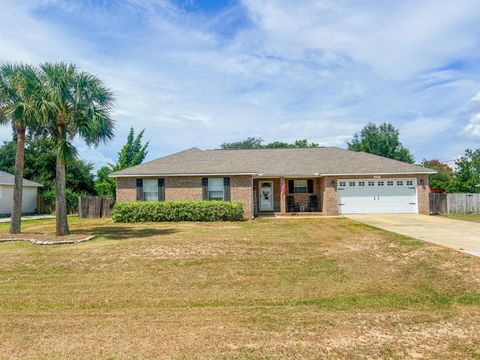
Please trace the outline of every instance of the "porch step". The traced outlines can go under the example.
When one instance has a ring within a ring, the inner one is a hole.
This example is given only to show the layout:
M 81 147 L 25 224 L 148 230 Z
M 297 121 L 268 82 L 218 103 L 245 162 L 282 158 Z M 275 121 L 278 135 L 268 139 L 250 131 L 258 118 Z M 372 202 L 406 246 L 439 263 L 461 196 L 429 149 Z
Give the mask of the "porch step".
M 314 216 L 324 216 L 326 215 L 322 212 L 301 212 L 289 213 L 271 212 L 267 212 L 263 213 L 257 213 L 257 217 L 294 217 L 299 216 L 297 217 Z

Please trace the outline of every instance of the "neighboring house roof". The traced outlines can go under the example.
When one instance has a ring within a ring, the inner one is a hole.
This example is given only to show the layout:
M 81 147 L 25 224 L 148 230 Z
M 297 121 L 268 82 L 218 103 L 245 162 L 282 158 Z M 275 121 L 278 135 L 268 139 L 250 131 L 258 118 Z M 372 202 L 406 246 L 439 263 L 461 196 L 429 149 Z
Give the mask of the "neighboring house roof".
M 249 174 L 263 176 L 303 176 L 385 174 L 426 174 L 435 173 L 435 171 L 415 165 L 363 152 L 356 152 L 334 147 L 321 147 L 317 148 L 262 149 L 248 150 L 201 150 L 197 148 L 193 148 L 170 155 L 139 165 L 112 173 L 112 177 L 138 176 L 210 175 L 234 175 Z
M 0 172 L 0 185 L 14 185 L 14 181 L 15 177 L 12 174 L 1 171 Z M 44 186 L 40 184 L 26 179 L 23 179 L 23 186 L 36 187 L 42 187 Z

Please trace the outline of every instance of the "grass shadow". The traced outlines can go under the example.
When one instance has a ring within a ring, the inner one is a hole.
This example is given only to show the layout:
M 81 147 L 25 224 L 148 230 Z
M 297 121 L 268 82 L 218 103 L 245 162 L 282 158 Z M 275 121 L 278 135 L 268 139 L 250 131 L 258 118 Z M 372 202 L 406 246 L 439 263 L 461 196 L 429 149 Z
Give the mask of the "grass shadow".
M 72 233 L 79 233 L 98 236 L 110 240 L 125 240 L 131 238 L 149 238 L 159 236 L 172 234 L 178 232 L 178 229 L 169 228 L 165 229 L 145 228 L 133 228 L 118 226 L 96 226 L 87 228 L 72 230 Z

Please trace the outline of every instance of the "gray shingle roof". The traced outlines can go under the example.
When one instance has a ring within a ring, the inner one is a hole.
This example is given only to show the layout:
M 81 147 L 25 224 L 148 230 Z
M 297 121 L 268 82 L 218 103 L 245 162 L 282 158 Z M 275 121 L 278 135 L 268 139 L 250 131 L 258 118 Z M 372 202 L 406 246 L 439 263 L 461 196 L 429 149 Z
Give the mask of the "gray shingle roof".
M 14 175 L 1 171 L 0 172 L 0 185 L 14 185 Z M 44 186 L 40 184 L 26 179 L 23 179 L 23 184 L 24 186 L 37 187 L 41 187 Z
M 197 148 L 193 148 L 170 155 L 133 167 L 112 173 L 113 177 L 124 176 L 173 175 L 256 174 L 266 176 L 291 176 L 375 174 L 405 174 L 436 173 L 433 170 L 402 162 L 362 152 L 355 152 L 335 147 L 321 147 L 320 148 L 290 149 L 227 150 L 201 150 Z

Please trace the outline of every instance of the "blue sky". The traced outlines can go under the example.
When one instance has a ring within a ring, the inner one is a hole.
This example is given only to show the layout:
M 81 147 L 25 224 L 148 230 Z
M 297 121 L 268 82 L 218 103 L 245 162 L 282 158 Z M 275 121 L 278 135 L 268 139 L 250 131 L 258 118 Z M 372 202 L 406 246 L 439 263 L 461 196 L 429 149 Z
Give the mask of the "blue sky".
M 124 142 L 130 126 L 146 130 L 145 138 L 150 141 L 150 159 L 190 147 L 213 148 L 223 142 L 258 136 L 268 141 L 306 138 L 324 145 L 342 146 L 368 122 L 393 122 L 400 130 L 403 143 L 412 150 L 418 162 L 425 158 L 456 159 L 467 147 L 478 148 L 480 143 L 480 6 L 479 0 L 429 1 L 259 0 L 86 0 L 82 1 L 50 0 L 3 0 L 0 12 L 0 61 L 38 63 L 45 61 L 70 61 L 100 77 L 116 93 L 116 103 L 113 115 L 116 121 L 116 138 L 106 146 L 90 149 L 80 141 L 76 141 L 82 157 L 95 163 L 96 167 L 115 161 L 117 152 Z M 8 139 L 12 132 L 4 126 L 0 131 L 0 140 Z

